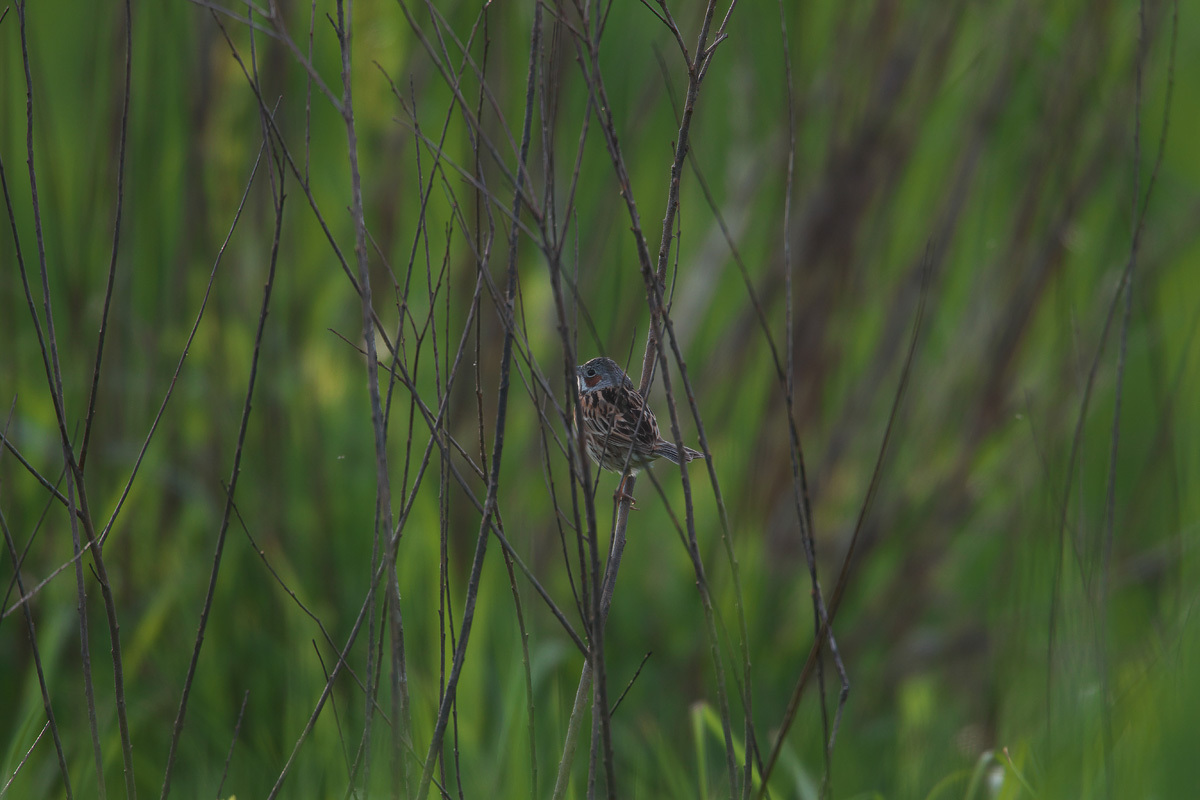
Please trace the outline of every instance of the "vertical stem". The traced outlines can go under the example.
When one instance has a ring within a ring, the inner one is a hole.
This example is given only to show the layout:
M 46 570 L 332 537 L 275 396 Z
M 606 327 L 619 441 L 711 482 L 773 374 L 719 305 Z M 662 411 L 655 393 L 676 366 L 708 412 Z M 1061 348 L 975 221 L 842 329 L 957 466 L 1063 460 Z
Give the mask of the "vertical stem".
M 539 3 L 535 8 L 531 36 L 530 55 L 523 129 L 512 207 L 513 222 L 510 229 L 505 307 L 498 309 L 502 316 L 505 330 L 497 403 L 495 436 L 491 468 L 488 474 L 488 488 L 469 579 L 459 639 L 428 751 L 417 792 L 417 800 L 425 800 L 441 747 L 446 727 L 454 702 L 472 626 L 482 568 L 489 537 L 495 525 L 493 518 L 497 510 L 499 477 L 504 442 L 515 322 L 514 312 L 517 281 L 517 257 L 520 229 L 517 223 L 520 214 L 522 189 L 526 180 L 526 165 L 531 133 L 537 55 L 540 51 L 542 8 Z
M 349 165 L 351 174 L 351 216 L 355 229 L 355 252 L 361 301 L 363 338 L 366 350 L 367 377 L 376 463 L 376 514 L 370 575 L 375 576 L 380 555 L 382 531 L 391 531 L 392 517 L 384 416 L 378 378 L 378 360 L 358 150 L 358 142 L 353 108 L 351 71 L 353 0 L 337 0 L 337 15 L 341 54 L 342 99 L 340 105 L 347 136 Z M 373 641 L 369 641 L 363 741 L 365 749 L 364 786 L 370 786 L 370 739 L 376 692 Z M 372 579 L 368 593 L 370 612 L 368 626 L 369 640 L 374 636 L 376 582 Z M 277 19 L 280 15 L 274 0 L 271 7 Z

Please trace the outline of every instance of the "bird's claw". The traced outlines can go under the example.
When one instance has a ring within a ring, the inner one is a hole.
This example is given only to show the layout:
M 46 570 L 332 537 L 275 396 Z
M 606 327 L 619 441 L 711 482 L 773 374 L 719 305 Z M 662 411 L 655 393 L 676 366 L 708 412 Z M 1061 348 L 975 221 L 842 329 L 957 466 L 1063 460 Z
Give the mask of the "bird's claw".
M 633 495 L 625 491 L 625 479 L 623 477 L 613 495 L 615 502 L 619 503 L 623 500 L 628 500 L 632 511 L 637 509 L 635 497 Z

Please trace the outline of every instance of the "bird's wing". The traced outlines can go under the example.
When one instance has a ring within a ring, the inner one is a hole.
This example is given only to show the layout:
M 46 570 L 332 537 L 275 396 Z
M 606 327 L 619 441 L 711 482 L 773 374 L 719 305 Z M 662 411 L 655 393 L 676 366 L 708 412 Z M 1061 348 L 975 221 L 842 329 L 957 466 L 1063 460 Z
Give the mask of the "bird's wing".
M 636 449 L 643 452 L 650 452 L 660 437 L 659 428 L 654 416 L 647 406 L 642 396 L 635 391 L 624 391 L 620 399 L 625 402 L 618 403 L 619 413 L 614 425 L 614 436 L 619 436 L 628 441 L 636 441 Z

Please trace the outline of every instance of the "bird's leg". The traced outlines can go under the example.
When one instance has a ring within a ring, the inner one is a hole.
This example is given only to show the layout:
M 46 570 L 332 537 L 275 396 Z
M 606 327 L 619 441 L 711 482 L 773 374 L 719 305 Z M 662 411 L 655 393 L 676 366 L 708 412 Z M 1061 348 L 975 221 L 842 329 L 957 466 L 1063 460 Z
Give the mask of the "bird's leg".
M 630 502 L 630 510 L 636 509 L 636 502 L 633 496 L 625 491 L 625 484 L 628 477 L 628 473 L 623 473 L 619 484 L 614 494 L 614 500 L 618 502 L 627 498 Z

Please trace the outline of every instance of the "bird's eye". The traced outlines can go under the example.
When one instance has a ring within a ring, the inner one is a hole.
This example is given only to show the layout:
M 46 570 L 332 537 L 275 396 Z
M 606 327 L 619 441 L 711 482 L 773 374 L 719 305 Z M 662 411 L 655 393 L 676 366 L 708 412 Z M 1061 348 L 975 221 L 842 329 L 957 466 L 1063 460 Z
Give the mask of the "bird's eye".
M 587 377 L 593 377 L 597 374 L 594 368 L 588 368 L 586 372 Z

